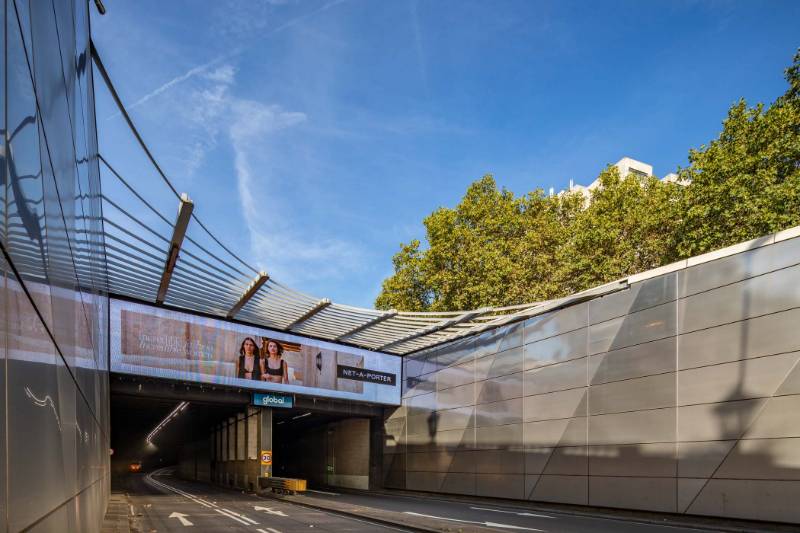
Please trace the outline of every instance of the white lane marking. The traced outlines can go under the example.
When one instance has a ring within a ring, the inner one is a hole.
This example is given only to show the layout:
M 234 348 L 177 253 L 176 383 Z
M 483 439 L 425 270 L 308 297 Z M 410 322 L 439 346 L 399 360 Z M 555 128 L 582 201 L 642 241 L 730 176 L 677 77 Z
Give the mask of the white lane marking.
M 247 526 L 251 525 L 251 524 L 233 515 L 227 513 L 223 510 L 218 508 L 215 511 L 236 521 Z
M 230 514 L 238 517 L 253 525 L 258 525 L 258 523 L 242 514 L 229 510 L 230 509 L 223 508 L 222 510 Z
M 168 518 L 176 518 L 180 521 L 183 526 L 193 526 L 193 523 L 184 517 L 188 516 L 190 516 L 182 513 L 174 512 L 168 516 L 170 517 Z
M 521 512 L 502 510 L 488 508 L 478 507 L 470 507 L 470 509 L 487 511 L 500 513 L 511 514 L 528 517 L 549 518 L 554 518 L 556 517 L 545 515 L 525 512 Z
M 272 510 L 272 508 L 270 508 L 259 506 L 254 506 L 254 510 L 257 511 L 264 511 L 270 514 L 286 517 L 288 516 L 283 511 L 277 510 Z
M 152 476 L 159 474 L 163 470 L 159 470 L 153 472 L 146 477 L 147 480 L 155 485 L 185 497 L 208 508 L 212 508 L 219 513 L 245 525 L 258 525 L 258 523 L 247 517 L 226 509 L 221 509 L 216 504 L 193 495 L 162 482 L 154 480 Z
M 154 480 L 149 474 L 146 478 L 148 481 L 157 486 L 185 497 L 208 508 L 216 508 L 217 506 L 210 503 L 202 499 L 171 486 L 161 482 Z
M 406 511 L 404 514 L 429 518 L 440 520 L 451 521 L 462 523 L 469 523 L 481 525 L 488 527 L 495 527 L 509 529 L 544 532 L 544 530 L 513 525 L 496 523 L 487 521 L 485 522 L 474 521 L 442 517 Z
M 316 493 L 321 494 L 333 496 L 337 496 L 340 495 L 339 493 L 329 492 L 317 490 L 307 489 L 306 492 Z
M 268 527 L 267 530 L 272 533 L 281 533 L 280 531 L 273 528 Z

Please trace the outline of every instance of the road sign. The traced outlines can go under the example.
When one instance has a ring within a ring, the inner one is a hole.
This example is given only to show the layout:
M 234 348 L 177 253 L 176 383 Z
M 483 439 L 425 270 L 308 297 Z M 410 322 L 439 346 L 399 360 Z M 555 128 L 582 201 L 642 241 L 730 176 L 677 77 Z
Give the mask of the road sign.
M 272 465 L 272 451 L 262 450 L 260 455 L 260 459 L 261 465 L 268 466 Z

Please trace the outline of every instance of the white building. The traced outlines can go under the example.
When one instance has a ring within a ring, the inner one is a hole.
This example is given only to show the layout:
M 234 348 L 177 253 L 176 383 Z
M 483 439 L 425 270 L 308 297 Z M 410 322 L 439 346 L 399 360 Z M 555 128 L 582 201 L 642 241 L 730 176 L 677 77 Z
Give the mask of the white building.
M 614 165 L 618 170 L 622 179 L 632 173 L 638 176 L 645 177 L 653 176 L 653 166 L 628 157 L 623 157 Z
M 653 176 L 653 169 L 652 165 L 628 157 L 624 157 L 613 165 L 618 169 L 621 178 L 624 178 L 631 174 L 641 177 L 648 177 Z M 576 184 L 571 178 L 568 190 L 559 191 L 558 196 L 569 192 L 579 192 L 584 196 L 586 205 L 588 205 L 593 191 L 600 186 L 599 177 L 587 186 Z M 678 175 L 674 173 L 669 173 L 661 180 L 665 182 L 678 182 Z M 553 190 L 551 187 L 551 196 Z

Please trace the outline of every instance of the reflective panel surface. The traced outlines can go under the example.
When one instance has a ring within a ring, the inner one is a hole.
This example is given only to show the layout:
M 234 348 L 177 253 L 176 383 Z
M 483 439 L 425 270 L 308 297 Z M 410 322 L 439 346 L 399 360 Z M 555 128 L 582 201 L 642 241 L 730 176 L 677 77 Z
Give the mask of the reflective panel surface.
M 400 442 L 407 431 L 408 462 L 391 461 L 391 487 L 681 513 L 800 522 L 800 509 L 794 503 L 800 494 L 800 265 L 800 238 L 792 238 L 647 279 L 624 290 L 523 321 L 520 347 L 506 346 L 499 339 L 518 339 L 520 325 L 506 326 L 454 345 L 430 349 L 418 360 L 407 358 L 406 369 L 417 376 L 403 395 L 409 423 L 392 423 L 399 410 L 387 410 L 387 439 Z M 438 392 L 424 394 L 433 381 Z M 771 491 L 769 502 L 760 491 Z

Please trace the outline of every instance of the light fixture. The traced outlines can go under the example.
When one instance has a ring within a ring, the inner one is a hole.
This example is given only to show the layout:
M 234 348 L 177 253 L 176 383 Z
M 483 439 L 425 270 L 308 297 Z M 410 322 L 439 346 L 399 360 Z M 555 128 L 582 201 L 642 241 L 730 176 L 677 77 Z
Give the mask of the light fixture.
M 190 402 L 182 401 L 148 434 L 145 440 L 149 444 L 153 444 L 153 440 L 158 433 L 173 419 L 179 415 L 189 404 Z
M 306 413 L 293 417 L 292 420 L 295 420 L 306 417 L 311 415 L 311 412 L 306 412 Z

